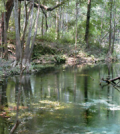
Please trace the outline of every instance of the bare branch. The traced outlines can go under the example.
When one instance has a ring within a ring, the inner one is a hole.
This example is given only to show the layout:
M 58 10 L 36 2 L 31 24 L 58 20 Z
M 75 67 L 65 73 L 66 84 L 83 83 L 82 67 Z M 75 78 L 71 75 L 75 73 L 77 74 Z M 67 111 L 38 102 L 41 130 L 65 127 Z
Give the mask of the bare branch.
M 63 2 L 61 2 L 56 5 L 52 7 L 48 7 L 42 4 L 40 4 L 40 8 L 46 10 L 47 11 L 51 11 L 57 8 L 65 3 L 65 1 Z M 38 4 L 36 3 L 35 2 L 34 7 L 38 7 Z

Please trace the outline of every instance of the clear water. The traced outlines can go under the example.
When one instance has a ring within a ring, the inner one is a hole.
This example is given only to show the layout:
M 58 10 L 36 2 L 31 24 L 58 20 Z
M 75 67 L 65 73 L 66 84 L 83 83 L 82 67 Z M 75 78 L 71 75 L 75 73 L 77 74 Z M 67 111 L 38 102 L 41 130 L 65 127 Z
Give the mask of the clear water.
M 120 64 L 116 63 L 117 64 L 105 65 L 88 66 L 84 67 L 80 66 L 76 67 L 71 67 L 67 68 L 64 66 L 60 67 L 56 67 L 56 69 L 48 73 L 45 73 L 33 75 L 26 75 L 22 77 L 22 84 L 20 88 L 19 81 L 19 76 L 10 77 L 5 80 L 4 85 L 0 86 L 0 107 L 4 109 L 4 111 L 0 111 L 0 114 L 3 114 L 3 112 L 7 112 L 6 117 L 0 117 L 0 134 L 8 134 L 13 125 L 14 125 L 16 112 L 17 98 L 18 91 L 21 89 L 20 100 L 19 121 L 20 119 L 21 123 L 18 127 L 15 133 L 20 134 L 120 134 L 120 92 L 111 85 L 104 86 L 106 85 L 103 81 L 101 87 L 99 84 L 102 78 L 106 78 L 108 77 L 113 78 L 119 76 L 120 72 L 119 68 Z

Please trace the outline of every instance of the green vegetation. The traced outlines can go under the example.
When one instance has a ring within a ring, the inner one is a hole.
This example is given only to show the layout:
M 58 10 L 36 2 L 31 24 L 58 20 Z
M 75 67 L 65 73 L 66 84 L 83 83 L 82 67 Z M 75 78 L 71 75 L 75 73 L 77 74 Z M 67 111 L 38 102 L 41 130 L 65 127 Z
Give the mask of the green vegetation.
M 79 64 L 96 63 L 100 61 L 111 61 L 119 59 L 119 16 L 119 8 L 120 2 L 117 0 L 102 1 L 104 0 L 96 1 L 88 1 L 88 3 L 84 1 L 74 0 L 73 1 L 69 0 L 61 1 L 62 2 L 51 0 L 46 1 L 44 0 L 40 1 L 40 3 L 35 1 L 33 7 L 31 2 L 29 3 L 28 1 L 19 3 L 18 7 L 18 0 L 14 1 L 10 0 L 2 1 L 0 0 L 0 40 L 0 49 L 1 67 L 5 69 L 1 73 L 0 71 L 0 76 L 15 74 L 20 74 L 20 64 L 24 69 L 24 73 L 30 73 L 35 72 L 41 70 L 41 66 L 44 66 L 45 68 L 51 64 L 53 64 L 52 66 L 63 63 L 71 65 L 75 64 Z M 15 5 L 15 10 L 13 10 L 13 5 Z M 43 9 L 41 14 L 39 9 Z M 19 7 L 19 15 L 17 12 Z M 26 9 L 28 14 L 24 11 Z M 41 6 L 38 5 L 41 4 Z
M 77 58 L 77 61 L 85 57 L 79 57 L 79 53 L 85 53 L 82 55 L 93 59 L 96 61 L 105 59 L 106 55 L 112 58 L 111 60 L 118 56 L 118 42 L 115 40 L 118 39 L 119 41 L 119 18 L 117 17 L 119 14 L 119 8 L 120 2 L 117 0 L 116 1 L 110 0 L 106 2 L 102 0 L 100 1 L 88 1 L 88 2 L 76 0 L 72 1 L 65 0 L 64 2 L 47 1 L 43 0 L 38 3 L 35 2 L 35 6 L 31 8 L 31 12 L 27 11 L 29 13 L 27 14 L 23 11 L 30 8 L 31 3 L 28 3 L 28 1 L 19 3 L 19 8 L 20 10 L 19 15 L 13 13 L 13 5 L 9 4 L 14 2 L 11 0 L 10 3 L 7 1 L 6 2 L 0 1 L 0 14 L 2 15 L 1 19 L 0 24 L 4 29 L 0 29 L 1 44 L 1 48 L 0 52 L 1 54 L 1 58 L 9 59 L 13 59 L 17 61 L 16 63 L 24 61 L 23 65 L 28 67 L 31 61 L 36 63 L 63 63 L 67 61 L 69 57 Z M 43 13 L 39 14 L 39 8 L 42 8 Z M 16 0 L 14 4 L 16 6 L 15 10 L 17 11 L 17 0 Z M 16 20 L 20 14 L 20 19 Z M 6 20 L 3 18 L 6 14 Z M 43 4 L 43 5 L 39 7 L 39 4 Z M 6 7 L 6 11 L 4 10 Z
M 40 94 L 41 98 L 38 100 L 36 99 L 37 103 L 32 101 L 32 97 L 30 97 L 30 94 L 33 94 L 35 98 L 35 93 L 31 87 L 33 87 L 35 83 L 30 83 L 31 80 L 27 77 L 24 80 L 23 74 L 36 73 L 43 75 L 48 71 L 54 70 L 56 65 L 61 64 L 70 65 L 70 66 L 82 64 L 93 64 L 97 63 L 101 61 L 111 62 L 116 60 L 120 57 L 119 52 L 120 49 L 119 44 L 120 37 L 119 30 L 120 25 L 119 10 L 120 3 L 119 0 L 106 0 L 108 1 L 101 0 L 97 1 L 93 0 L 84 1 L 76 0 L 46 0 L 40 0 L 36 1 L 32 0 L 31 1 L 27 0 L 23 1 L 19 0 L 0 0 L 0 84 L 2 91 L 1 99 L 2 101 L 4 96 L 4 105 L 0 105 L 0 115 L 4 118 L 8 118 L 10 126 L 14 126 L 8 130 L 10 130 L 10 134 L 14 133 L 15 130 L 19 124 L 19 120 L 24 120 L 21 124 L 19 131 L 23 127 L 26 120 L 32 121 L 38 118 L 42 120 L 45 118 L 48 120 L 55 116 L 55 120 L 58 120 L 62 122 L 64 114 L 63 114 L 61 109 L 64 109 L 64 111 L 69 111 L 69 106 L 71 109 L 73 108 L 71 104 L 63 104 L 59 103 L 54 99 L 57 99 L 56 95 L 64 89 L 60 88 L 64 85 L 65 77 L 61 80 L 63 81 L 58 87 L 58 74 L 56 70 L 55 74 L 55 78 L 54 83 L 56 85 L 54 91 L 57 90 L 52 95 L 53 101 L 49 101 L 50 93 L 50 86 L 47 86 L 47 88 L 49 95 L 41 88 L 43 88 L 41 83 L 42 79 L 39 80 L 39 85 L 35 87 L 40 91 L 43 91 L 44 97 Z M 88 82 L 87 77 L 92 77 L 86 73 L 82 73 L 84 74 L 79 74 L 80 78 L 78 79 L 84 79 L 80 76 L 86 76 L 81 84 L 84 85 L 82 89 L 85 94 L 85 100 L 86 98 L 87 84 Z M 5 78 L 10 75 L 19 75 L 18 79 L 10 85 L 7 85 L 7 81 L 4 85 Z M 73 91 L 69 86 L 65 88 L 65 92 L 70 93 L 65 95 L 65 99 L 69 98 L 71 94 L 77 94 L 75 92 L 77 85 L 74 83 L 71 85 L 75 87 Z M 76 113 L 74 113 L 74 117 L 72 114 L 64 115 L 68 120 L 72 124 L 73 117 L 77 118 Z M 20 104 L 21 100 L 27 99 L 26 95 L 28 96 L 30 102 L 27 107 L 27 105 Z M 9 95 L 12 88 L 15 83 L 17 83 L 14 89 L 15 94 L 13 98 Z M 90 113 L 86 118 L 90 119 L 95 115 Z M 20 131 L 17 133 L 30 133 L 30 131 L 24 130 L 22 132 Z M 21 94 L 25 87 L 24 95 L 21 99 Z M 74 78 L 73 82 L 77 80 L 76 74 L 74 74 Z M 8 101 L 11 100 L 9 107 L 6 107 Z M 8 92 L 3 92 L 3 89 L 8 89 Z M 26 90 L 32 90 L 28 95 Z M 28 129 L 32 128 L 28 122 Z M 82 117 L 86 116 L 86 114 L 81 116 Z M 39 100 L 43 98 L 46 100 Z M 65 94 L 62 95 L 63 99 Z M 26 80 L 29 83 L 25 83 Z M 91 109 L 95 110 L 94 107 Z M 28 111 L 28 107 L 30 108 Z

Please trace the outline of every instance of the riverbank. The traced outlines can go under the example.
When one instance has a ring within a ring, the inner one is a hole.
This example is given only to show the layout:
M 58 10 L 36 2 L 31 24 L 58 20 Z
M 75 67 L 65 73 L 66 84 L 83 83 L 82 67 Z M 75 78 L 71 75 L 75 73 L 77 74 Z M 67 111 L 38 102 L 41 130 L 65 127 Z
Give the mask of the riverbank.
M 92 64 L 96 64 L 99 62 L 105 62 L 105 59 L 107 51 L 105 48 L 103 48 L 92 46 L 88 49 L 87 49 L 83 46 L 85 45 L 79 44 L 75 47 L 75 45 L 67 43 L 61 43 L 63 44 L 56 42 L 49 42 L 43 41 L 39 42 L 37 40 L 33 52 L 31 65 L 28 73 L 33 73 L 47 71 L 53 69 L 54 69 L 57 64 L 65 64 L 65 66 L 81 65 Z M 19 66 L 13 67 L 12 64 L 14 58 L 15 60 L 14 52 L 10 51 L 13 52 L 9 55 L 9 59 L 7 61 L 3 59 L 0 59 L 0 76 L 1 80 L 0 80 L 1 82 L 3 78 L 10 75 L 16 75 L 20 74 L 20 70 Z M 114 60 L 116 60 L 116 57 L 113 57 Z M 26 70 L 23 72 L 26 73 Z
M 64 63 L 69 65 L 80 64 L 92 64 L 96 63 L 100 61 L 104 61 L 106 56 L 107 50 L 108 49 L 92 45 L 89 49 L 86 49 L 84 44 L 77 44 L 76 46 L 73 44 L 69 43 L 65 43 L 55 42 L 37 41 L 37 43 L 34 48 L 33 55 L 33 63 L 38 64 L 45 64 L 52 63 L 59 64 Z

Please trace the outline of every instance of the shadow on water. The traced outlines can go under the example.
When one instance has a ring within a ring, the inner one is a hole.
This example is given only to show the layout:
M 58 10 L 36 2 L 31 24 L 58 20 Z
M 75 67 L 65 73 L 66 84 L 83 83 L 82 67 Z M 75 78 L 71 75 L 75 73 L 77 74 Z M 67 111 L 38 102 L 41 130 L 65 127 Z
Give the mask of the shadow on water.
M 103 89 L 99 84 L 101 78 L 108 78 L 106 77 L 114 78 L 120 74 L 119 67 L 119 63 L 115 64 L 101 65 L 94 66 L 78 67 L 72 67 L 68 68 L 62 67 L 51 72 L 33 75 L 24 75 L 22 78 L 22 89 L 20 99 L 19 114 L 19 118 L 21 122 L 16 132 L 18 134 L 64 134 L 86 134 L 90 133 L 92 134 L 101 133 L 120 134 L 120 93 L 111 85 L 103 86 Z M 19 85 L 19 76 L 9 77 L 10 78 L 5 79 L 4 84 L 0 88 L 0 134 L 8 134 L 13 125 L 15 119 L 17 99 L 17 94 L 20 88 Z

